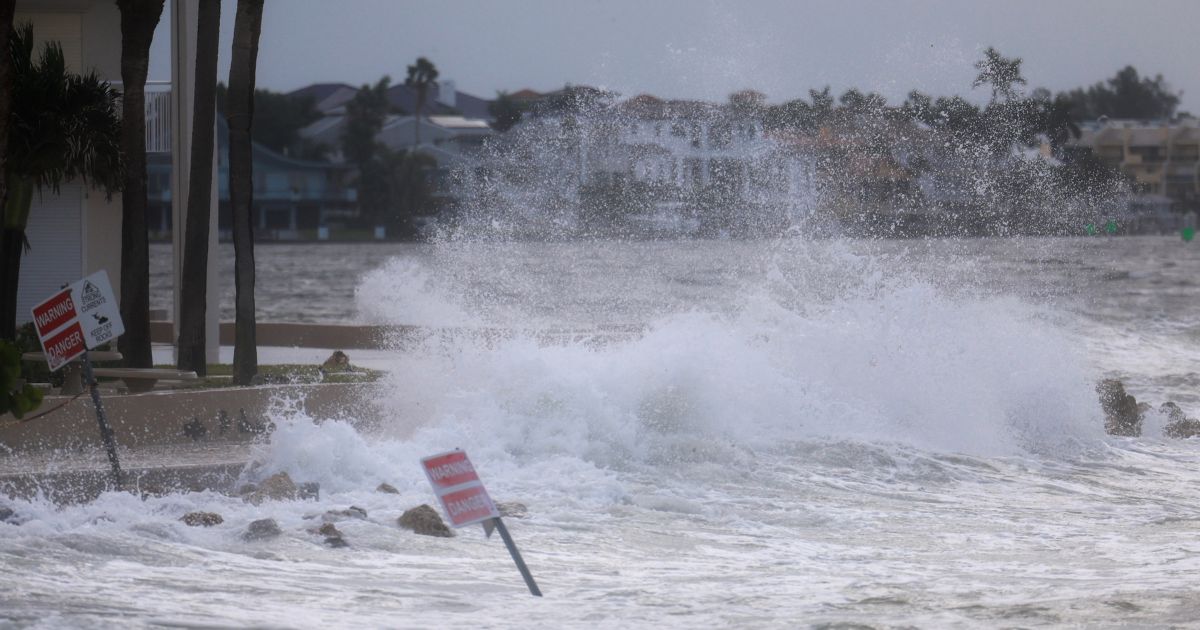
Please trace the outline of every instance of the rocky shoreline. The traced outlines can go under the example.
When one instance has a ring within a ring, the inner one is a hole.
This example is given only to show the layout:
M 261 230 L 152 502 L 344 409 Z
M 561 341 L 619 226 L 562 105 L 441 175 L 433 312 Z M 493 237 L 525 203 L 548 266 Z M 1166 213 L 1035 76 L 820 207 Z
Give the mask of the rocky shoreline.
M 1105 417 L 1105 430 L 1110 435 L 1130 437 L 1138 437 L 1142 435 L 1143 424 L 1148 414 L 1156 412 L 1165 418 L 1164 432 L 1167 437 L 1180 439 L 1200 436 L 1200 420 L 1187 417 L 1179 405 L 1171 401 L 1164 402 L 1155 410 L 1149 403 L 1138 402 L 1134 396 L 1127 393 L 1123 382 L 1117 379 L 1104 379 L 1097 384 L 1096 389 Z

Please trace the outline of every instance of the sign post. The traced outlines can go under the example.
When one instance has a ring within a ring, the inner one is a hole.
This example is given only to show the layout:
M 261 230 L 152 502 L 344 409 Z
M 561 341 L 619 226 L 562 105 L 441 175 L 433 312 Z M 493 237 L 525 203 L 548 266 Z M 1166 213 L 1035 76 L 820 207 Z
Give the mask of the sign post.
M 64 288 L 32 309 L 34 323 L 51 371 L 55 371 L 77 358 L 82 357 L 84 374 L 96 412 L 101 437 L 106 449 L 116 487 L 121 488 L 122 476 L 114 433 L 107 421 L 98 388 L 87 352 L 123 334 L 124 330 L 118 307 L 106 272 L 101 270 Z
M 482 522 L 486 534 L 490 536 L 489 526 L 497 529 L 532 595 L 542 597 L 540 591 L 501 518 L 499 513 L 479 478 L 472 464 L 464 451 L 457 450 L 424 458 L 420 460 L 428 479 L 451 522 L 455 528 Z

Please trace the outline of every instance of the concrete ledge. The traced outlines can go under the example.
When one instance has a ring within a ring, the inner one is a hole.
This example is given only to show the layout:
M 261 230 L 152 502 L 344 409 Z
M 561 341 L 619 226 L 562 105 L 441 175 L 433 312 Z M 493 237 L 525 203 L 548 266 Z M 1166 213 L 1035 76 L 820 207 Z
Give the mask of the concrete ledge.
M 173 491 L 203 491 L 232 492 L 247 464 L 246 462 L 139 468 L 124 468 L 123 489 L 137 494 L 158 495 Z M 0 495 L 28 500 L 40 495 L 57 504 L 79 503 L 92 501 L 105 491 L 111 489 L 111 475 L 108 469 L 88 469 L 55 472 L 0 474 Z
M 118 443 L 122 448 L 136 449 L 171 444 L 196 444 L 214 442 L 235 444 L 251 442 L 262 434 L 257 428 L 265 428 L 272 405 L 295 400 L 295 407 L 312 417 L 322 419 L 347 417 L 369 425 L 378 421 L 377 410 L 371 402 L 377 398 L 370 393 L 375 384 L 354 384 L 286 385 L 179 391 L 158 391 L 139 394 L 105 395 L 102 402 Z M 4 467 L 5 458 L 16 454 L 53 450 L 69 452 L 103 452 L 93 406 L 89 396 L 80 396 L 58 410 L 31 422 L 0 427 L 0 468 Z M 46 397 L 42 409 L 49 409 L 69 399 L 61 397 Z M 0 417 L 11 421 L 11 416 L 5 415 Z
M 361 349 L 402 349 L 407 344 L 429 338 L 446 338 L 469 339 L 485 343 L 491 343 L 521 335 L 531 336 L 541 343 L 550 344 L 583 342 L 600 344 L 634 337 L 643 331 L 639 326 L 603 326 L 592 329 L 558 329 L 520 330 L 497 328 L 448 327 L 432 327 L 397 325 L 351 325 L 308 323 L 260 323 L 256 327 L 256 342 L 260 346 L 321 348 L 346 350 Z M 172 322 L 151 322 L 151 336 L 154 343 L 175 344 Z M 235 324 L 223 321 L 220 325 L 220 345 L 230 346 L 234 344 Z

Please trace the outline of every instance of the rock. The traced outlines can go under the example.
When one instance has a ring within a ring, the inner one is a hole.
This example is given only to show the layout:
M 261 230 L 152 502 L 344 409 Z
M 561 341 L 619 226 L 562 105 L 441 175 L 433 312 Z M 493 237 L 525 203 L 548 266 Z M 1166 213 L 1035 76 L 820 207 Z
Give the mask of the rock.
M 1105 416 L 1105 431 L 1112 435 L 1136 437 L 1141 435 L 1142 415 L 1139 410 L 1137 401 L 1133 396 L 1126 393 L 1123 383 L 1116 379 L 1105 379 L 1100 382 L 1096 388 Z
M 248 541 L 255 541 L 269 539 L 279 536 L 282 532 L 277 523 L 274 519 L 267 518 L 258 520 L 251 522 L 242 536 L 243 540 Z
M 350 369 L 350 361 L 348 355 L 344 352 L 340 350 L 336 350 L 330 356 L 321 366 L 323 371 L 332 372 L 345 371 Z
M 317 482 L 305 482 L 298 485 L 298 498 L 302 500 L 308 500 L 319 501 L 320 495 L 320 484 Z
M 0 522 L 11 523 L 15 523 L 15 518 L 14 520 L 15 513 L 13 510 L 7 507 L 0 507 Z
M 246 483 L 239 487 L 237 494 L 243 497 L 247 495 L 252 494 L 258 490 L 257 484 L 251 483 Z
M 335 548 L 345 548 L 350 546 L 345 540 L 343 534 L 333 523 L 326 523 L 318 528 L 309 530 L 310 533 L 320 535 L 325 537 L 324 543 L 329 546 Z
M 1159 411 L 1162 415 L 1167 416 L 1168 424 L 1172 424 L 1185 421 L 1186 419 L 1183 411 L 1176 403 L 1169 401 L 1160 405 Z
M 376 489 L 377 492 L 392 494 L 399 494 L 399 490 L 393 486 L 385 482 L 379 485 Z
M 1174 438 L 1188 438 L 1200 436 L 1200 421 L 1186 417 L 1183 411 L 1176 403 L 1168 401 L 1162 404 L 1159 409 L 1160 413 L 1166 416 L 1168 420 L 1165 430 L 1166 436 Z
M 185 514 L 181 519 L 186 525 L 194 527 L 200 526 L 209 527 L 223 523 L 223 517 L 218 513 L 197 511 Z
M 298 496 L 298 488 L 285 471 L 271 476 L 261 482 L 256 489 L 243 497 L 248 502 L 257 505 L 266 500 L 295 500 Z
M 445 524 L 435 509 L 426 504 L 408 510 L 397 519 L 399 526 L 413 531 L 418 534 L 439 537 L 453 537 L 453 533 Z
M 347 518 L 362 520 L 367 519 L 367 510 L 356 506 L 351 506 L 343 510 L 331 510 L 324 513 L 323 520 L 327 522 L 341 520 Z
M 517 502 L 498 502 L 495 506 L 502 517 L 525 518 L 528 514 L 528 509 L 525 504 Z

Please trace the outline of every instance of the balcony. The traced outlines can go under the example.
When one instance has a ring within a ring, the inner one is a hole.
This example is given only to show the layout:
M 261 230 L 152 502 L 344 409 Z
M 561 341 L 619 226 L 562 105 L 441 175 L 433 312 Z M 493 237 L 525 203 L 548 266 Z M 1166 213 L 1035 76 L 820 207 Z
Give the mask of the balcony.
M 147 81 L 145 88 L 144 108 L 146 129 L 146 136 L 145 149 L 148 154 L 170 154 L 172 145 L 171 86 L 170 81 Z M 114 81 L 110 84 L 118 90 L 123 90 L 122 82 Z
M 172 145 L 171 104 L 171 82 L 156 82 L 147 82 L 145 93 L 146 147 L 146 153 L 170 153 Z

